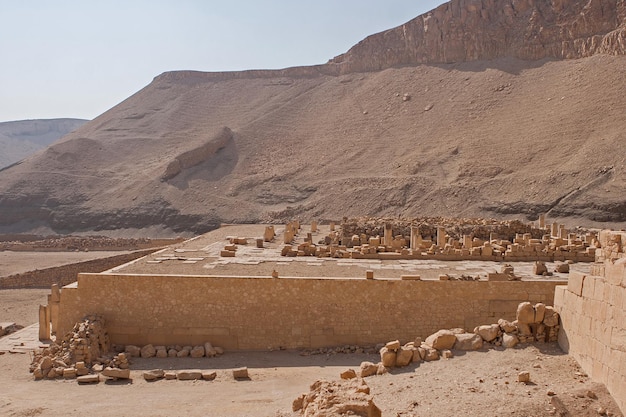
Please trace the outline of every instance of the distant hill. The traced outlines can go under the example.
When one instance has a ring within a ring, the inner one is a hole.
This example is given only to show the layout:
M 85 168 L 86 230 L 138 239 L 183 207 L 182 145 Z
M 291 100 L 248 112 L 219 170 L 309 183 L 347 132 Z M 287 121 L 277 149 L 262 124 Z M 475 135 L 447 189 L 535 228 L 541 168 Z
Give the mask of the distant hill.
M 609 0 L 453 0 L 399 27 L 373 35 L 324 65 L 277 70 L 218 73 L 179 71 L 160 74 L 145 88 L 25 162 L 0 172 L 0 231 L 11 232 L 47 228 L 58 232 L 132 230 L 200 233 L 226 222 L 282 222 L 289 219 L 322 220 L 364 215 L 397 217 L 444 216 L 536 219 L 540 213 L 571 226 L 626 227 L 626 93 L 626 1 Z
M 0 169 L 19 161 L 28 156 L 33 154 L 37 151 L 46 147 L 63 136 L 73 131 L 87 122 L 88 120 L 67 118 L 61 118 L 57 119 L 43 119 L 27 120 L 4 122 L 0 123 Z

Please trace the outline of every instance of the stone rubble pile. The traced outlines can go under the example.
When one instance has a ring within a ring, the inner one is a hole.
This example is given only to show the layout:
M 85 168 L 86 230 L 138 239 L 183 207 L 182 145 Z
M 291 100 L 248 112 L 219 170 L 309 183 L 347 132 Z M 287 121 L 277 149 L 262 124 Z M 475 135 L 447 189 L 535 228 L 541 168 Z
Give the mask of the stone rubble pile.
M 190 357 L 194 358 L 209 357 L 215 357 L 223 354 L 224 352 L 223 348 L 219 347 L 214 347 L 209 341 L 203 344 L 205 345 L 189 346 L 173 345 L 163 346 L 159 345 L 155 346 L 151 344 L 140 347 L 133 345 L 126 345 L 123 351 L 131 357 L 152 358 L 150 357 L 165 358 L 175 358 Z
M 52 342 L 49 347 L 35 353 L 30 366 L 30 371 L 36 379 L 51 379 L 60 378 L 71 379 L 78 378 L 78 383 L 97 383 L 100 379 L 99 375 L 114 379 L 130 379 L 130 358 L 135 357 L 148 358 L 152 357 L 167 358 L 190 357 L 194 358 L 219 356 L 225 352 L 222 348 L 213 346 L 210 342 L 197 346 L 154 346 L 150 344 L 142 347 L 131 345 L 124 346 L 118 345 L 111 345 L 106 330 L 104 317 L 95 315 L 89 315 L 73 327 L 72 331 L 65 335 L 61 342 Z M 163 377 L 170 379 L 215 379 L 210 377 L 211 372 L 200 371 L 199 378 L 194 378 L 195 374 L 188 378 L 184 373 L 178 376 L 175 372 L 173 378 L 168 378 L 167 372 L 152 379 Z
M 403 344 L 398 340 L 387 342 L 380 350 L 380 362 L 376 364 L 369 362 L 363 362 L 358 372 L 350 369 L 342 373 L 341 378 L 346 379 L 384 374 L 390 368 L 406 366 L 413 362 L 430 361 L 453 358 L 453 350 L 467 351 L 472 350 L 478 350 L 486 346 L 512 348 L 520 343 L 543 342 L 557 342 L 559 327 L 559 316 L 553 307 L 538 303 L 534 305 L 529 302 L 523 302 L 518 305 L 515 321 L 511 322 L 500 318 L 497 324 L 491 324 L 478 326 L 471 332 L 467 332 L 463 329 L 442 329 L 432 334 L 423 340 L 419 337 L 414 341 Z
M 382 415 L 381 410 L 375 405 L 369 388 L 363 379 L 354 380 L 332 381 L 319 380 L 313 383 L 308 394 L 303 394 L 294 400 L 292 407 L 293 412 L 299 411 L 304 417 L 329 417 L 349 415 L 353 416 L 378 417 Z
M 35 354 L 31 364 L 30 369 L 36 379 L 46 378 L 51 379 L 63 377 L 68 379 L 90 373 L 90 367 L 94 364 L 101 364 L 108 366 L 112 360 L 106 355 L 110 347 L 109 339 L 105 329 L 105 322 L 102 317 L 95 315 L 89 315 L 80 322 L 59 342 L 52 342 L 50 346 Z

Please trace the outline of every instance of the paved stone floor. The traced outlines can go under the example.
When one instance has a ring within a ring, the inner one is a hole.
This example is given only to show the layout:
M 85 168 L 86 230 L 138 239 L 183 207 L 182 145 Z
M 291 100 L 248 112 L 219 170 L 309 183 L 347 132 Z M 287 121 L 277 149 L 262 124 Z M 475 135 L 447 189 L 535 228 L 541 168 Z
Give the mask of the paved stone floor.
M 26 327 L 16 332 L 3 336 L 0 340 L 0 353 L 26 353 L 31 352 L 36 349 L 47 347 L 49 345 L 49 341 L 39 341 L 39 324 L 37 323 Z

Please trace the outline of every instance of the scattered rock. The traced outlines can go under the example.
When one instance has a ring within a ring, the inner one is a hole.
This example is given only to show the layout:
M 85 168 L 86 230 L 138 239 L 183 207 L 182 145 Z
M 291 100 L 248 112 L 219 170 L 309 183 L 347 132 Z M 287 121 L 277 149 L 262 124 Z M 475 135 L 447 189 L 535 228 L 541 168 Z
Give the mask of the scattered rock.
M 152 344 L 148 344 L 141 348 L 140 355 L 143 358 L 150 358 L 155 356 L 156 354 L 156 350 L 155 348 Z
M 211 381 L 215 380 L 217 376 L 217 372 L 215 371 L 202 371 L 202 379 L 204 380 Z
M 518 306 L 516 317 L 519 324 L 531 324 L 535 322 L 535 311 L 533 305 L 529 302 L 521 302 Z
M 108 367 L 106 367 L 102 372 L 103 376 L 115 379 L 130 379 L 130 370 L 128 369 L 123 369 Z
M 451 349 L 456 341 L 456 335 L 452 331 L 448 330 L 440 330 L 427 337 L 425 343 L 431 347 L 438 350 Z
M 77 377 L 77 380 L 78 384 L 94 384 L 99 383 L 100 379 L 99 374 L 92 374 L 90 375 L 85 375 Z
M 360 364 L 359 376 L 362 378 L 368 377 L 377 374 L 379 366 L 371 362 L 365 361 Z
M 506 348 L 512 348 L 516 346 L 519 342 L 519 340 L 517 336 L 513 334 L 507 333 L 505 333 L 502 338 L 502 346 Z
M 165 372 L 161 369 L 153 369 L 155 370 L 151 370 L 145 371 L 143 372 L 143 376 L 146 381 L 152 381 L 163 378 L 165 376 Z
M 530 382 L 530 373 L 527 371 L 523 371 L 518 373 L 518 382 L 525 383 L 527 383 L 526 384 Z
M 179 380 L 198 380 L 202 379 L 202 372 L 199 370 L 181 370 L 176 373 L 176 378 Z
M 456 339 L 454 346 L 455 349 L 467 351 L 477 350 L 482 348 L 483 344 L 483 338 L 479 334 L 471 333 L 462 333 L 455 335 Z
M 236 379 L 247 379 L 249 378 L 248 369 L 247 367 L 243 367 L 239 368 L 233 369 L 233 377 Z
M 480 335 L 482 339 L 486 342 L 491 342 L 497 338 L 499 334 L 500 330 L 500 326 L 497 324 L 490 325 L 482 325 L 477 327 L 474 331 L 476 334 Z
M 352 379 L 357 377 L 357 375 L 354 369 L 348 369 L 340 373 L 341 380 L 342 379 Z
M 380 356 L 382 364 L 386 367 L 394 367 L 396 364 L 397 355 L 395 351 L 390 350 L 386 347 L 383 347 L 380 351 Z

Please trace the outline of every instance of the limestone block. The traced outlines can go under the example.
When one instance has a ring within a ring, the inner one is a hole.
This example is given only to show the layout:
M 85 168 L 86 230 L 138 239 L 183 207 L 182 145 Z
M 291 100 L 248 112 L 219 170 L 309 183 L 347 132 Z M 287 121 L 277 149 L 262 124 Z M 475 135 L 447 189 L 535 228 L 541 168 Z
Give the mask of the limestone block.
M 175 371 L 166 371 L 164 375 L 164 378 L 167 380 L 175 380 L 177 377 L 177 375 Z
M 167 356 L 171 358 L 173 357 L 177 357 L 177 355 L 178 351 L 176 349 L 172 348 L 170 348 L 167 352 Z
M 419 354 L 420 358 L 420 360 L 425 360 L 427 349 L 421 346 L 417 347 L 417 354 Z M 414 358 L 414 362 L 418 362 L 415 360 Z
M 422 361 L 423 359 L 420 350 L 419 346 L 418 348 L 413 348 L 413 356 L 411 360 L 411 362 L 416 363 L 418 363 Z M 425 354 L 425 351 L 424 352 Z
M 357 377 L 357 375 L 354 369 L 348 369 L 340 373 L 341 380 L 342 379 L 352 379 Z
M 366 270 L 366 279 L 374 279 L 374 271 L 372 270 Z
M 439 352 L 437 349 L 431 348 L 427 348 L 426 351 L 424 360 L 427 361 L 434 361 L 439 359 Z
M 198 380 L 202 379 L 202 372 L 199 370 L 181 370 L 176 373 L 177 380 Z
M 210 342 L 206 342 L 204 345 L 204 347 L 205 353 L 207 357 L 213 357 L 217 355 L 217 352 Z
M 438 350 L 451 349 L 456 341 L 456 336 L 452 331 L 448 330 L 440 330 L 435 333 L 427 337 L 425 343 L 429 346 L 433 348 Z
M 163 378 L 165 374 L 164 370 L 160 369 L 155 369 L 151 370 L 148 370 L 143 372 L 143 376 L 146 381 L 152 381 Z
M 184 357 L 188 357 L 191 350 L 186 347 L 184 347 L 184 348 L 177 352 L 177 357 L 181 358 Z
M 163 349 L 157 349 L 156 352 L 156 357 L 159 358 L 166 358 L 168 357 L 168 353 L 167 350 Z
M 63 378 L 68 379 L 73 379 L 77 377 L 77 372 L 76 368 L 72 367 L 68 368 L 65 368 L 63 371 Z
M 196 346 L 191 350 L 190 355 L 193 358 L 197 358 L 204 357 L 205 353 L 205 349 L 204 346 Z
M 554 271 L 558 273 L 569 273 L 570 269 L 570 267 L 569 263 L 558 263 L 557 265 L 556 263 L 555 269 Z
M 516 335 L 509 333 L 504 333 L 502 340 L 502 346 L 506 348 L 512 348 L 516 346 L 519 342 L 519 340 Z
M 388 349 L 387 347 L 383 347 L 380 351 L 380 356 L 382 364 L 386 367 L 394 367 L 396 364 L 396 360 L 397 356 L 396 351 Z
M 385 346 L 388 350 L 395 351 L 399 350 L 401 346 L 399 340 L 395 340 L 395 341 L 388 342 Z
M 582 292 L 585 275 L 580 273 L 576 271 L 574 271 L 569 275 L 568 279 L 567 290 L 579 296 L 582 296 Z
M 474 332 L 479 335 L 483 340 L 487 342 L 491 342 L 498 337 L 500 330 L 500 326 L 497 324 L 493 324 L 489 325 L 482 325 L 477 327 Z
M 545 304 L 541 303 L 537 303 L 534 307 L 535 311 L 535 318 L 534 323 L 541 323 L 544 319 L 545 311 L 546 307 Z
M 517 325 L 519 333 L 522 336 L 530 336 L 532 335 L 532 331 L 530 325 L 528 324 L 522 323 L 518 323 Z
M 518 323 L 523 324 L 530 324 L 535 322 L 535 311 L 533 305 L 529 302 L 523 302 L 518 305 L 517 313 L 516 316 Z
M 555 311 L 554 307 L 548 306 L 546 306 L 543 320 L 543 324 L 548 327 L 553 327 L 558 325 L 559 321 L 559 314 Z
M 510 333 L 517 331 L 517 327 L 512 323 L 508 321 L 503 319 L 498 319 L 498 324 L 503 332 Z
M 141 348 L 141 357 L 143 358 L 147 358 L 154 357 L 156 354 L 156 350 L 152 344 L 148 344 Z
M 77 379 L 77 383 L 80 384 L 96 384 L 100 382 L 100 379 L 99 374 L 89 374 L 87 375 L 78 376 Z
M 400 349 L 397 353 L 396 360 L 396 366 L 401 367 L 407 366 L 411 363 L 413 356 L 413 348 L 403 346 Z
M 421 276 L 419 275 L 401 275 L 401 280 L 421 280 Z
M 468 351 L 469 350 L 477 350 L 483 347 L 483 338 L 479 334 L 471 333 L 462 333 L 455 335 L 456 339 L 454 346 L 455 349 Z
M 202 371 L 202 379 L 210 381 L 215 380 L 215 379 L 217 375 L 216 371 Z
M 360 364 L 359 372 L 359 376 L 362 378 L 368 377 L 369 376 L 376 375 L 378 371 L 378 365 L 368 361 L 365 361 Z
M 236 379 L 247 379 L 249 378 L 248 369 L 247 367 L 243 367 L 239 368 L 233 369 L 233 377 Z
M 525 383 L 530 383 L 530 373 L 527 371 L 523 371 L 518 374 L 518 382 Z
M 125 350 L 126 353 L 129 354 L 130 357 L 140 357 L 141 355 L 141 348 L 137 346 L 131 345 L 126 345 Z
M 115 379 L 129 379 L 130 377 L 130 370 L 128 369 L 121 369 L 117 368 L 107 367 L 102 372 L 103 376 Z
M 214 349 L 216 353 L 218 356 L 223 354 L 224 353 L 224 349 L 221 347 L 216 346 L 215 348 L 214 346 Z

